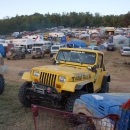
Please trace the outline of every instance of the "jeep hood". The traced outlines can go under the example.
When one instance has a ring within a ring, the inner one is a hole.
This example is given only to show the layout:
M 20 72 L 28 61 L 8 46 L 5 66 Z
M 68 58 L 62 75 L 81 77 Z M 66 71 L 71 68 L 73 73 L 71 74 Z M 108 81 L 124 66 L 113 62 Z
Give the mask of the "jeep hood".
M 63 66 L 53 65 L 50 65 L 46 66 L 41 66 L 33 68 L 33 70 L 38 70 L 42 72 L 48 72 L 60 74 L 67 74 L 71 73 L 69 74 L 76 73 L 83 73 L 88 71 L 89 72 L 88 68 L 86 67 L 87 68 L 83 67 L 85 68 L 79 68 L 72 66 Z

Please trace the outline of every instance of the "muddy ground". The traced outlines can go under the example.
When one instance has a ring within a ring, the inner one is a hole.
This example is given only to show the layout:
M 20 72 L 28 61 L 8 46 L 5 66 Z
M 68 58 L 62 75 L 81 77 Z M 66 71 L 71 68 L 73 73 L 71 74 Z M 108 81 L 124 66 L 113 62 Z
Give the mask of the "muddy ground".
M 104 58 L 106 70 L 108 71 L 111 76 L 110 88 L 110 92 L 130 92 L 130 65 L 120 64 L 122 63 L 118 64 L 115 65 L 114 62 L 123 62 L 125 60 L 130 62 L 130 57 L 121 56 L 118 50 L 114 51 L 109 51 L 103 50 L 105 58 Z M 24 82 L 18 74 L 20 71 L 25 70 L 29 70 L 33 67 L 39 66 L 48 65 L 52 64 L 50 56 L 48 54 L 42 59 L 31 59 L 31 56 L 29 55 L 26 56 L 26 59 L 12 60 L 8 60 L 5 58 L 4 57 L 4 61 L 7 67 L 7 71 L 4 74 L 5 79 L 6 83 L 13 84 L 17 84 L 19 85 L 23 83 Z

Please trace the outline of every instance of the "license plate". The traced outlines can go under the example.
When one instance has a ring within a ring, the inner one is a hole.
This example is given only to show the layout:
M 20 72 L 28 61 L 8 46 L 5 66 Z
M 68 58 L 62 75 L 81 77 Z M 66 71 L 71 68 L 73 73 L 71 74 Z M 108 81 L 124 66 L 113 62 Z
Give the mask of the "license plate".
M 109 47 L 109 49 L 112 49 L 112 47 Z
M 43 94 L 45 93 L 44 90 L 39 90 L 37 88 L 36 92 L 38 93 Z

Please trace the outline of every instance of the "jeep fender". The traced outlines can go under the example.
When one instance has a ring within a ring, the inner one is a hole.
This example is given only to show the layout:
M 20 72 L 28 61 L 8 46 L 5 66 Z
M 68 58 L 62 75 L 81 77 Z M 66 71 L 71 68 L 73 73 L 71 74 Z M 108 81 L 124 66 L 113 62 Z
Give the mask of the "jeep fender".
M 85 81 L 83 82 L 82 82 L 78 84 L 76 84 L 75 89 L 76 90 L 84 90 L 85 89 L 88 93 L 93 93 L 94 92 L 93 83 L 89 81 Z M 87 86 L 86 87 L 86 85 L 87 85 Z M 84 87 L 85 87 L 86 88 L 84 88 Z
M 24 72 L 22 76 L 22 79 L 26 81 L 32 81 L 32 79 L 30 75 L 30 72 Z

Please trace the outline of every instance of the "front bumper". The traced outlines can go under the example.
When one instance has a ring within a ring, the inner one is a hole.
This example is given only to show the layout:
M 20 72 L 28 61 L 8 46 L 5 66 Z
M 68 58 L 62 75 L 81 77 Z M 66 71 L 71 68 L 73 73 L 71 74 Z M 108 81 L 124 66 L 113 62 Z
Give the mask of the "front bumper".
M 61 101 L 61 96 L 57 90 L 53 87 L 49 85 L 42 84 L 40 83 L 32 82 L 32 88 L 29 88 L 27 89 L 27 93 L 33 96 L 35 96 L 39 99 L 44 100 L 48 100 L 53 101 L 51 100 L 56 101 Z

